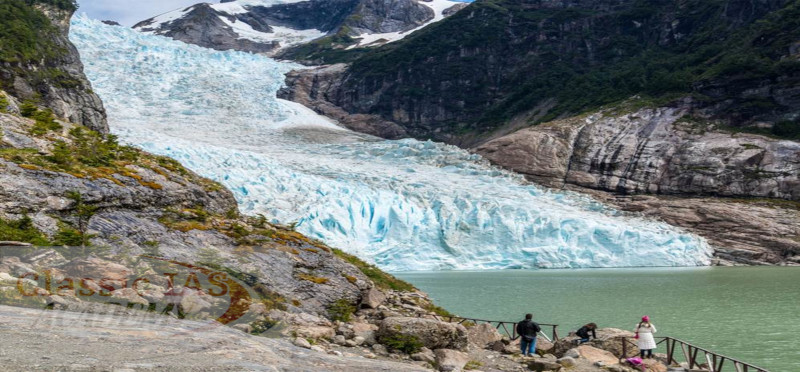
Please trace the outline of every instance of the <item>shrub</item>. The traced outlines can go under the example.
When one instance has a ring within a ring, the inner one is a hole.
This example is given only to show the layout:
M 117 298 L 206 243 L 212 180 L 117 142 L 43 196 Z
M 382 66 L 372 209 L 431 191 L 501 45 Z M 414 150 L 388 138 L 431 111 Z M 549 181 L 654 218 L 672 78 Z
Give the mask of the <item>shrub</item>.
M 0 218 L 0 240 L 9 241 L 17 241 L 29 243 L 39 246 L 47 246 L 52 244 L 43 233 L 34 226 L 31 218 L 25 215 L 18 220 L 7 220 Z
M 304 280 L 315 283 L 316 284 L 327 284 L 330 280 L 327 278 L 314 276 L 309 274 L 302 273 L 297 275 L 298 280 L 299 279 Z
M 479 361 L 474 360 L 470 360 L 463 368 L 465 370 L 474 370 L 478 369 L 483 366 L 483 363 Z
M 344 299 L 340 299 L 332 303 L 328 308 L 328 312 L 329 318 L 333 321 L 339 321 L 346 322 L 350 321 L 352 314 L 356 311 L 356 307 L 351 304 L 348 300 Z
M 149 241 L 144 241 L 142 244 L 142 249 L 145 254 L 150 256 L 159 257 L 163 254 L 162 253 L 159 248 L 160 244 L 158 241 L 153 241 L 147 240 Z
M 197 256 L 197 262 L 202 265 L 213 267 L 219 267 L 223 260 L 221 254 L 220 256 L 219 251 L 213 248 L 207 247 L 199 250 Z
M 413 354 L 419 352 L 424 345 L 416 336 L 399 333 L 395 333 L 393 334 L 385 335 L 380 338 L 380 342 L 392 350 L 395 350 L 403 352 L 407 354 Z
M 437 315 L 445 317 L 450 317 L 455 315 L 451 313 L 445 309 L 432 303 L 428 303 L 424 305 L 423 306 L 423 307 L 426 311 L 431 312 Z
M 251 330 L 250 333 L 256 335 L 262 334 L 275 326 L 278 322 L 267 317 L 250 323 Z
M 29 101 L 27 101 L 20 105 L 20 114 L 25 117 L 35 120 L 34 126 L 30 129 L 30 133 L 34 135 L 40 136 L 50 131 L 57 131 L 63 129 L 61 125 L 55 121 L 52 111 L 48 109 L 44 110 L 39 110 L 36 105 Z
M 795 121 L 782 121 L 775 124 L 772 129 L 772 133 L 776 136 L 793 139 L 800 139 L 800 119 Z

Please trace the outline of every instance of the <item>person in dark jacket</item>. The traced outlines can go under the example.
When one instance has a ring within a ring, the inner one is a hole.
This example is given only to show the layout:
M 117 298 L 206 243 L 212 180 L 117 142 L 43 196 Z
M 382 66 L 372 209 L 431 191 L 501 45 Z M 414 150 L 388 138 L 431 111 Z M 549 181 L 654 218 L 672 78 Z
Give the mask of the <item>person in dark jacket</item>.
M 537 334 L 542 330 L 537 323 L 532 321 L 532 314 L 526 314 L 524 320 L 518 323 L 516 329 L 517 333 L 520 337 L 520 344 L 523 357 L 524 356 L 528 356 L 535 353 L 536 341 Z
M 590 341 L 590 331 L 591 333 L 591 337 L 595 339 L 597 338 L 595 330 L 596 330 L 597 326 L 595 323 L 589 323 L 577 330 L 576 335 L 580 337 L 580 343 L 584 343 Z

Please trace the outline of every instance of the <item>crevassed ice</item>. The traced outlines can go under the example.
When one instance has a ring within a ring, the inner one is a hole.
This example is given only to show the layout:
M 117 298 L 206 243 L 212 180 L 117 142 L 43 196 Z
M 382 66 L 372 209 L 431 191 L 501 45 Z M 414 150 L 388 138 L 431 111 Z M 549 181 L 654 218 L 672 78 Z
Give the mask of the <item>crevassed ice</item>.
M 275 99 L 275 92 L 283 83 L 284 73 L 299 66 L 245 53 L 215 51 L 107 25 L 78 16 L 72 22 L 71 38 L 80 50 L 87 74 L 108 110 L 111 129 L 126 142 L 152 152 L 173 157 L 195 171 L 230 187 L 245 214 L 263 214 L 277 223 L 297 223 L 297 230 L 394 271 L 414 270 L 708 265 L 711 251 L 704 240 L 662 223 L 623 214 L 577 194 L 553 191 L 525 183 L 519 176 L 497 169 L 478 156 L 452 146 L 412 140 L 386 141 L 347 131 L 298 104 Z

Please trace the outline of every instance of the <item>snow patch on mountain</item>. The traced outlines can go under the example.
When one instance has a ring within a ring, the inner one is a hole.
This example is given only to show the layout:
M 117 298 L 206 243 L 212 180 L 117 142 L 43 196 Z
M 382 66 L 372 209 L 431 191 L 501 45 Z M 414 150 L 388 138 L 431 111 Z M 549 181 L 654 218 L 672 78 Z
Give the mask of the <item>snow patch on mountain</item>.
M 347 131 L 303 106 L 274 98 L 287 71 L 301 67 L 248 53 L 211 50 L 75 17 L 70 36 L 82 55 L 87 75 L 106 104 L 111 130 L 126 142 L 158 154 L 173 157 L 200 174 L 222 183 L 233 192 L 244 214 L 261 214 L 278 223 L 295 223 L 298 230 L 392 271 L 415 270 L 652 266 L 683 266 L 708 265 L 711 251 L 704 240 L 664 223 L 622 213 L 581 195 L 542 188 L 525 182 L 523 178 L 492 166 L 481 157 L 452 146 L 413 140 L 387 141 Z
M 282 47 L 290 46 L 303 43 L 325 36 L 326 33 L 316 29 L 297 30 L 286 27 L 276 26 L 271 26 L 273 32 L 261 32 L 254 29 L 246 23 L 238 20 L 231 20 L 225 17 L 219 17 L 223 22 L 232 28 L 234 32 L 238 35 L 240 39 L 248 39 L 256 42 L 267 43 L 275 41 L 279 42 Z
M 233 15 L 245 13 L 249 12 L 248 8 L 257 6 L 266 7 L 270 7 L 276 5 L 296 3 L 310 0 L 237 0 L 232 2 L 213 4 L 210 6 L 218 11 Z

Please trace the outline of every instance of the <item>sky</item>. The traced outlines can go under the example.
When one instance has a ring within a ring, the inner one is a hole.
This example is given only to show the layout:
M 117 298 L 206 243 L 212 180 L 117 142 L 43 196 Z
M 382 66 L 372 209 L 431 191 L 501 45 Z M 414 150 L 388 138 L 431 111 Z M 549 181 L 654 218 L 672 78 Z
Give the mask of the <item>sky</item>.
M 131 26 L 138 22 L 168 11 L 202 2 L 211 2 L 215 3 L 219 0 L 78 0 L 79 6 L 78 13 L 86 13 L 92 18 L 103 20 L 114 20 L 125 26 Z

